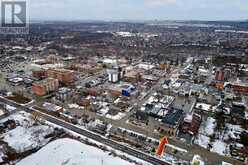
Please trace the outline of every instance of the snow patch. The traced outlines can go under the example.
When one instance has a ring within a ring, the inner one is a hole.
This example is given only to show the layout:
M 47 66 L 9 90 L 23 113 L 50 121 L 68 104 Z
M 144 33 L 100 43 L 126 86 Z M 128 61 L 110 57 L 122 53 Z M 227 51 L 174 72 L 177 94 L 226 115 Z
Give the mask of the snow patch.
M 21 127 L 23 126 L 19 126 L 12 130 L 11 130 L 3 135 L 4 137 L 3 141 L 7 142 L 9 146 L 16 150 L 18 152 L 22 152 L 41 146 L 45 145 L 49 140 L 44 138 L 48 134 L 53 132 L 53 128 L 52 128 L 48 126 L 34 126 L 29 128 Z
M 17 165 L 33 165 L 35 161 L 35 165 L 54 165 L 58 164 L 69 165 L 82 164 L 87 165 L 108 164 L 128 165 L 132 164 L 128 162 L 116 157 L 111 156 L 99 149 L 86 145 L 75 140 L 69 139 L 65 138 L 67 139 L 60 139 L 52 142 L 48 144 L 40 150 L 34 154 L 31 155 L 17 163 Z

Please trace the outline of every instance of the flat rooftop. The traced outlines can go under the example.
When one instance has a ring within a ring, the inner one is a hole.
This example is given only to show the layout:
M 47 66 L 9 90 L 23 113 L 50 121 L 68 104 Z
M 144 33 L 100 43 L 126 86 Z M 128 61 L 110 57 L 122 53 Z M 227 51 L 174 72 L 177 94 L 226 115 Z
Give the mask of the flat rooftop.
M 183 116 L 183 110 L 174 108 L 173 108 L 169 110 L 168 110 L 167 114 L 165 116 L 162 121 L 163 123 L 175 126 L 176 125 L 178 124 L 180 120 Z
M 49 82 L 52 81 L 57 80 L 53 78 L 48 77 L 50 78 L 48 78 L 44 79 L 37 82 L 32 83 L 36 85 L 41 85 Z

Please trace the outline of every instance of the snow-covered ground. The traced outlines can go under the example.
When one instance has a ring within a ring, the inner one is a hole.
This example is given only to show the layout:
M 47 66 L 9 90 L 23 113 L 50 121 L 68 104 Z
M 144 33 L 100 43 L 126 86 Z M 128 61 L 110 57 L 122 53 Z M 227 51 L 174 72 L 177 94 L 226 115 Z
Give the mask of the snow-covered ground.
M 221 155 L 230 155 L 229 152 L 229 146 L 227 142 L 231 139 L 240 139 L 240 134 L 245 130 L 243 129 L 242 129 L 240 125 L 234 125 L 227 123 L 226 122 L 225 127 L 222 132 L 221 130 L 220 132 L 215 130 L 216 125 L 216 121 L 214 118 L 210 117 L 208 117 L 206 121 L 202 123 L 201 128 L 200 126 L 199 134 L 195 140 L 194 143 L 204 148 L 207 148 L 211 146 L 210 151 L 217 153 Z M 214 138 L 212 142 L 210 141 L 210 137 L 215 134 Z M 241 145 L 237 143 L 236 143 L 236 145 Z
M 56 164 L 65 165 L 74 165 L 78 164 L 87 165 L 100 165 L 104 164 L 109 165 L 107 164 L 116 165 L 130 165 L 132 164 L 128 162 L 117 157 L 114 157 L 103 151 L 94 147 L 86 145 L 75 140 L 69 139 L 65 138 L 67 139 L 62 139 L 56 140 L 48 144 L 37 152 L 26 158 L 17 163 L 17 165 L 58 165 Z
M 124 113 L 118 112 L 118 114 L 114 116 L 113 116 L 109 114 L 106 115 L 106 119 L 107 118 L 114 120 L 119 120 L 123 118 L 126 114 Z
M 206 149 L 207 149 L 209 144 L 212 145 L 211 151 L 217 153 L 221 155 L 226 155 L 227 145 L 227 144 L 222 141 L 218 140 L 215 140 L 215 141 L 211 143 L 210 140 L 211 139 L 207 136 L 203 135 L 199 135 L 197 139 L 195 140 L 195 144 L 197 144 L 202 147 Z
M 224 139 L 225 140 L 229 140 L 230 138 L 234 139 L 238 139 L 240 138 L 240 134 L 244 131 L 245 131 L 240 125 L 236 125 L 228 124 L 229 123 L 225 124 L 226 130 L 225 134 L 223 135 Z
M 0 109 L 0 116 L 4 115 L 5 114 L 4 111 Z
M 10 147 L 14 149 L 18 152 L 22 152 L 41 146 L 45 145 L 49 140 L 44 138 L 47 135 L 53 132 L 53 128 L 52 128 L 48 126 L 33 126 L 28 128 L 21 126 L 19 126 L 14 129 L 2 135 L 4 136 L 3 141 L 7 142 Z
M 7 110 L 11 112 L 12 111 L 16 110 L 16 108 L 12 106 L 8 105 L 7 104 L 5 108 L 7 109 Z
M 2 123 L 8 120 L 14 120 L 18 123 L 17 127 L 1 135 L 2 141 L 6 141 L 10 147 L 14 148 L 17 152 L 21 152 L 38 147 L 42 147 L 38 152 L 27 157 L 19 162 L 26 165 L 28 163 L 32 164 L 39 165 L 39 163 L 51 165 L 56 164 L 65 164 L 63 165 L 72 164 L 87 164 L 91 162 L 93 164 L 101 164 L 103 159 L 103 164 L 118 164 L 122 165 L 127 164 L 131 164 L 130 161 L 133 162 L 144 165 L 150 165 L 149 163 L 127 154 L 120 151 L 115 150 L 107 146 L 105 147 L 108 151 L 104 152 L 97 147 L 93 147 L 85 144 L 78 141 L 73 140 L 74 145 L 69 142 L 68 144 L 65 144 L 65 148 L 71 148 L 69 149 L 64 149 L 62 144 L 56 147 L 60 148 L 58 153 L 55 147 L 50 148 L 51 152 L 44 156 L 44 151 L 47 152 L 47 146 L 58 140 L 52 142 L 48 144 L 49 140 L 44 138 L 45 136 L 53 131 L 55 127 L 60 128 L 61 127 L 46 121 L 41 120 L 43 124 L 33 125 L 34 122 L 30 114 L 25 112 L 18 112 L 12 115 L 11 116 L 0 121 Z M 85 140 L 93 145 L 96 145 L 104 148 L 105 145 L 87 138 L 69 130 L 65 129 L 71 136 L 78 137 Z M 47 160 L 58 161 L 58 163 L 50 163 L 46 161 L 37 161 L 32 160 L 29 162 L 30 159 L 36 159 L 36 155 L 40 153 L 41 152 L 44 157 L 42 157 L 42 160 Z M 110 151 L 116 153 L 118 156 L 115 157 L 107 155 L 111 152 Z M 60 156 L 58 157 L 50 156 L 55 159 L 52 159 L 48 156 L 54 154 Z M 5 154 L 1 154 L 1 150 L 0 149 L 0 159 Z M 74 157 L 76 160 L 80 160 L 79 163 L 74 162 Z M 70 155 L 72 157 L 73 161 L 69 160 Z M 120 158 L 123 157 L 129 161 L 122 159 Z M 76 146 L 81 146 L 81 147 L 73 147 Z M 71 139 L 65 140 L 70 141 Z M 78 149 L 80 148 L 84 151 Z M 62 155 L 67 155 L 68 157 Z M 84 154 L 86 155 L 84 158 Z M 92 161 L 88 160 L 92 159 Z
M 208 144 L 210 143 L 210 138 L 207 136 L 201 134 L 200 133 L 195 141 L 195 144 L 197 144 L 202 147 L 206 149 L 208 148 Z
M 129 159 L 133 161 L 135 161 L 138 163 L 136 164 L 147 165 L 152 165 L 147 162 L 137 158 L 133 156 L 118 150 L 114 150 L 114 149 L 99 142 L 91 139 L 89 139 L 84 136 L 69 130 L 65 129 L 68 132 L 72 135 L 76 137 L 80 137 L 80 139 L 87 140 L 89 143 L 94 144 L 99 146 L 104 147 L 109 151 L 114 151 L 117 155 L 121 155 L 124 156 Z M 53 124 L 51 125 L 55 125 L 53 126 L 58 127 L 60 128 L 61 127 Z
M 14 114 L 13 114 L 10 116 L 1 120 L 0 119 L 0 123 L 2 123 L 8 120 L 14 120 L 19 122 L 21 126 L 22 125 L 27 125 L 31 122 L 30 115 L 27 113 L 23 112 L 19 112 Z
M 7 143 L 11 148 L 15 149 L 16 152 L 23 152 L 28 150 L 31 149 L 42 146 L 48 143 L 49 139 L 46 139 L 45 136 L 53 132 L 53 127 L 46 125 L 32 125 L 33 122 L 29 114 L 23 112 L 19 112 L 19 113 L 14 114 L 9 117 L 5 119 L 0 121 L 0 123 L 1 123 L 9 119 L 10 120 L 15 120 L 15 121 L 20 124 L 15 128 L 1 135 L 3 141 Z
M 215 127 L 216 127 L 216 122 L 214 118 L 210 117 L 208 117 L 206 121 L 202 123 L 201 127 L 200 128 L 199 133 L 204 135 L 209 136 L 213 135 Z
M 201 165 L 205 165 L 204 161 L 202 159 L 199 155 L 194 155 L 193 160 L 192 158 L 192 163 L 190 163 L 194 165 L 195 164 Z
M 3 159 L 5 155 L 3 149 L 2 145 L 1 147 L 0 145 L 0 163 L 3 163 Z
M 215 152 L 221 155 L 225 155 L 226 151 L 225 153 L 226 149 L 227 146 L 226 143 L 223 142 L 219 140 L 215 140 L 217 141 L 213 142 L 212 146 L 213 144 L 213 148 L 210 150 L 213 152 Z
M 216 122 L 214 118 L 210 117 L 208 117 L 206 121 L 202 122 L 201 126 L 199 130 L 199 134 L 195 141 L 195 144 L 197 144 L 202 147 L 207 149 L 209 144 L 210 144 L 210 135 L 211 137 L 214 133 L 214 130 L 216 126 Z

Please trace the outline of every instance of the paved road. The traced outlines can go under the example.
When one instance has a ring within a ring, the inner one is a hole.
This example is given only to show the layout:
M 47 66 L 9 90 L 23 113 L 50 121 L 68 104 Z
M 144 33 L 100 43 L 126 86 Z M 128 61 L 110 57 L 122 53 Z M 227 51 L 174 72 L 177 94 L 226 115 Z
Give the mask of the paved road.
M 193 157 L 194 154 L 198 154 L 202 156 L 207 164 L 220 164 L 221 162 L 221 160 L 234 164 L 243 164 L 243 163 L 233 159 L 227 157 L 221 156 L 215 153 L 210 152 L 205 149 L 202 148 L 194 145 L 193 146 L 189 146 L 186 144 L 175 139 L 170 139 L 170 142 L 172 145 L 179 146 L 189 151 L 184 157 L 188 157 L 189 158 Z M 116 126 L 121 126 L 121 127 L 129 129 L 134 130 L 139 133 L 145 134 L 147 131 L 143 132 L 145 131 L 142 129 L 126 123 L 125 122 L 127 118 L 122 119 L 124 120 L 118 121 L 113 121 L 109 119 L 110 120 L 107 119 L 108 122 L 111 123 Z M 140 100 L 139 105 L 139 106 L 147 99 L 149 95 L 153 93 L 158 86 L 163 82 L 163 79 L 147 92 L 150 94 Z M 159 135 L 158 137 L 155 133 L 149 133 L 149 136 L 152 137 L 159 139 Z M 19 105 L 14 104 L 8 101 L 7 104 L 18 107 Z M 24 107 L 21 107 L 17 108 L 25 111 L 31 111 L 25 107 L 26 108 L 22 109 Z M 124 148 L 113 147 L 114 149 L 121 150 L 123 151 Z M 129 154 L 135 156 L 135 154 L 134 154 L 131 150 Z M 135 112 L 131 112 L 127 115 L 129 116 Z M 101 142 L 104 144 L 111 146 L 106 142 L 107 143 Z M 150 162 L 145 158 L 142 159 L 146 161 Z M 179 155 L 174 155 L 177 157 L 182 157 Z M 93 112 L 92 115 L 94 116 L 98 116 L 95 114 L 93 115 Z M 1 98 L 0 97 L 0 102 L 2 102 Z M 95 118 L 100 118 L 99 116 Z M 125 153 L 127 151 L 125 150 L 124 150 Z M 91 137 L 88 138 L 92 139 Z M 121 145 L 124 147 L 126 146 Z M 6 101 L 5 99 L 4 103 Z M 140 157 L 138 156 L 136 156 L 136 157 Z M 61 124 L 56 124 L 59 125 Z M 187 160 L 189 159 L 184 159 Z
M 63 127 L 77 133 L 86 137 L 93 140 L 97 141 L 113 148 L 121 151 L 138 158 L 155 165 L 170 165 L 170 163 L 159 159 L 150 155 L 146 154 L 121 144 L 101 136 L 88 131 L 71 124 L 63 121 L 51 116 L 37 111 L 42 118 L 50 122 Z M 19 109 L 20 110 L 27 111 L 25 112 L 31 113 L 33 110 L 30 109 L 29 106 L 22 106 L 10 101 L 3 98 L 0 98 L 0 102 L 13 106 Z

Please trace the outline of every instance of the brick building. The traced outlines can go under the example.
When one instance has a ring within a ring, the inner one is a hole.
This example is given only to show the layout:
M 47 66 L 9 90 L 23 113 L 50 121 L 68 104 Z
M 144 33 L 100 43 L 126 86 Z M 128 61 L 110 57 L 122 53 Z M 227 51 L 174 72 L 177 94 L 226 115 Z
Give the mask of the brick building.
M 45 70 L 39 69 L 41 70 L 33 70 L 32 72 L 32 76 L 35 78 L 40 79 L 48 77 L 47 76 L 47 71 Z
M 225 71 L 222 69 L 218 69 L 216 72 L 215 76 L 215 80 L 218 81 L 224 81 L 225 77 Z
M 191 114 L 187 114 L 184 119 L 182 123 L 181 124 L 181 130 L 185 133 L 189 133 L 193 135 L 196 135 L 197 134 L 200 127 L 201 121 L 201 116 L 195 113 Z
M 51 92 L 56 91 L 59 87 L 59 81 L 56 79 L 52 78 L 48 78 L 43 80 L 42 80 L 38 82 L 33 83 L 32 88 L 33 93 L 37 95 L 38 96 L 44 96 Z
M 248 93 L 248 85 L 247 85 L 234 84 L 233 83 L 232 88 L 234 92 L 243 93 Z
M 60 83 L 67 85 L 72 85 L 75 81 L 76 79 L 75 72 L 71 70 L 63 69 L 48 69 L 47 73 L 48 77 L 51 77 L 59 80 Z

